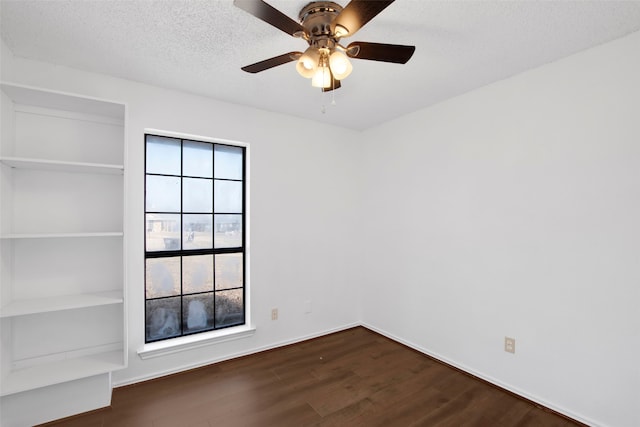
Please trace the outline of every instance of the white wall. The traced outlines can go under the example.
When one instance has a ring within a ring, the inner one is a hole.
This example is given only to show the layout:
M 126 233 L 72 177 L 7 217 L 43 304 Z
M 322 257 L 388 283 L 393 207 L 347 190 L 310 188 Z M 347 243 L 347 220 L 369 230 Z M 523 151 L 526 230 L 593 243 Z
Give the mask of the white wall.
M 362 294 L 364 323 L 445 360 L 594 425 L 629 427 L 640 425 L 640 85 L 640 32 L 636 34 L 505 80 L 367 131 L 364 208 L 366 265 Z M 516 354 L 502 351 L 504 336 L 516 338 Z
M 361 317 L 356 305 L 357 289 L 353 283 L 357 274 L 353 266 L 358 253 L 352 242 L 358 241 L 354 228 L 359 182 L 353 179 L 353 170 L 358 158 L 357 134 L 353 131 L 216 101 L 202 97 L 14 57 L 3 47 L 2 80 L 123 102 L 128 106 L 126 179 L 127 195 L 126 208 L 128 300 L 129 344 L 129 368 L 114 373 L 114 385 L 123 384 L 298 340 L 355 325 Z M 144 140 L 143 135 L 145 127 L 239 141 L 250 144 L 250 186 L 251 320 L 257 331 L 252 337 L 208 346 L 163 357 L 145 360 L 138 358 L 137 351 L 144 343 L 144 274 L 143 269 L 144 213 Z M 31 398 L 30 393 L 22 393 L 22 399 L 3 399 L 3 411 L 19 411 L 23 401 Z M 271 308 L 279 308 L 279 320 L 271 321 Z M 303 308 L 305 300 L 311 302 L 313 312 L 306 314 Z

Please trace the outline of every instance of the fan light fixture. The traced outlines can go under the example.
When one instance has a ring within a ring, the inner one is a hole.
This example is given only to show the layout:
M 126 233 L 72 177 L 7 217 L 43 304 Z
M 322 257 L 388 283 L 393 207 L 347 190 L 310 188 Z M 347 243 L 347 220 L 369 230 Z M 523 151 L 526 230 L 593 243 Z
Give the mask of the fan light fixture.
M 302 8 L 298 14 L 299 22 L 293 20 L 263 0 L 233 0 L 234 5 L 263 21 L 292 36 L 303 40 L 309 44 L 305 52 L 293 51 L 245 66 L 240 69 L 250 73 L 258 73 L 297 60 L 296 69 L 300 75 L 311 80 L 312 86 L 321 88 L 323 92 L 332 91 L 341 87 L 341 80 L 349 76 L 353 70 L 349 58 L 404 64 L 410 59 L 415 50 L 415 46 L 355 41 L 345 46 L 340 44 L 342 38 L 351 37 L 363 26 L 394 2 L 394 0 L 352 0 L 344 7 L 332 1 L 312 1 Z
M 311 46 L 299 57 L 296 67 L 299 74 L 303 77 L 312 79 L 312 87 L 327 88 L 331 88 L 333 84 L 333 80 L 341 80 L 347 77 L 351 74 L 353 68 L 347 56 L 342 52 L 335 48 L 319 48 Z
M 319 63 L 320 57 L 320 53 L 318 49 L 311 47 L 309 47 L 300 57 L 296 65 L 296 69 L 301 76 L 307 78 L 312 78 L 314 75 Z
M 351 74 L 353 68 L 347 56 L 342 52 L 338 50 L 334 50 L 331 54 L 329 58 L 330 67 L 335 79 L 341 80 L 347 77 Z

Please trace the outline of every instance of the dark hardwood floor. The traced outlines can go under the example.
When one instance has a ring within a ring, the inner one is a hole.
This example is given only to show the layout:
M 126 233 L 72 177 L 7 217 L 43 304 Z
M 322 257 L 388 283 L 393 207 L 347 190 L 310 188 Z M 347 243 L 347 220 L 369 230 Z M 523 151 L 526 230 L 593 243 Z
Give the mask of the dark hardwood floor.
M 583 425 L 538 407 L 509 393 L 434 360 L 365 328 L 359 327 L 300 343 L 220 363 L 155 380 L 115 389 L 111 407 L 47 424 L 51 426 L 88 427 L 115 426 L 119 427 L 308 426 L 472 426 L 484 427 L 533 426 L 554 427 Z

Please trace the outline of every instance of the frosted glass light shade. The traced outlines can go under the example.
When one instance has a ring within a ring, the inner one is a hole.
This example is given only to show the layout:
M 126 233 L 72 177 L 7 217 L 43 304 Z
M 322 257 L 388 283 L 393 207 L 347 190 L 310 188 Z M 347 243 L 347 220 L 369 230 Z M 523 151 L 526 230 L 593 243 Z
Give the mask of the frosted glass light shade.
M 306 78 L 312 78 L 317 70 L 320 57 L 320 54 L 317 48 L 309 47 L 298 60 L 296 67 L 297 70 L 300 75 Z
M 319 67 L 313 76 L 312 81 L 312 87 L 327 88 L 331 87 L 331 73 L 328 67 Z
M 352 70 L 352 66 L 347 56 L 341 51 L 335 50 L 330 56 L 329 61 L 331 70 L 335 79 L 341 80 L 347 77 L 351 74 Z

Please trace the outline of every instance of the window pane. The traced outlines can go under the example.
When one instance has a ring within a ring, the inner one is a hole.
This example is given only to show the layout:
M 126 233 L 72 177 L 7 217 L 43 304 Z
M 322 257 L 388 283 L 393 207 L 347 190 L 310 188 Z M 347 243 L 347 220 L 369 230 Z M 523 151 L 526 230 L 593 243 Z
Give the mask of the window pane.
M 243 148 L 221 145 L 215 145 L 215 178 L 226 179 L 232 179 L 241 180 L 243 177 Z
M 215 255 L 215 286 L 216 290 L 219 290 L 242 287 L 243 285 L 243 257 L 242 253 L 235 253 L 231 254 L 219 254 Z
M 215 204 L 214 211 L 217 213 L 242 213 L 242 182 L 228 181 L 220 181 L 216 180 L 214 183 L 214 196 Z
M 187 296 L 183 297 L 183 322 L 185 333 L 191 333 L 214 328 L 213 313 L 213 293 L 205 293 L 207 294 L 202 294 Z
M 151 341 L 163 339 L 181 335 L 180 318 L 180 296 L 173 298 L 167 298 L 155 300 L 150 300 L 146 301 L 146 341 Z
M 171 138 L 147 135 L 146 140 L 146 172 L 168 175 L 181 175 L 180 160 L 180 140 Z
M 215 248 L 242 247 L 242 215 L 215 215 Z
M 244 177 L 245 148 L 177 138 L 145 135 L 145 328 L 145 342 L 151 342 L 245 323 L 244 290 Z
M 151 212 L 180 212 L 180 196 L 181 192 L 180 185 L 180 177 L 170 177 L 147 175 L 146 180 L 146 211 Z
M 180 294 L 181 289 L 180 270 L 180 257 L 170 257 L 166 258 L 151 258 L 146 260 L 146 298 L 153 298 L 176 295 Z
M 209 249 L 213 247 L 213 240 L 212 215 L 201 214 L 185 214 L 183 217 L 183 241 L 184 249 Z
M 216 327 L 229 326 L 244 323 L 243 300 L 243 290 L 240 289 L 235 290 L 216 292 L 215 299 L 215 311 Z
M 146 251 L 180 250 L 180 214 L 146 214 Z
M 184 188 L 183 209 L 184 212 L 192 212 L 205 213 L 212 212 L 213 203 L 212 198 L 212 179 L 184 178 L 183 183 Z
M 185 176 L 192 176 L 209 178 L 213 178 L 213 144 L 193 141 L 184 141 L 183 150 L 183 170 L 182 174 Z
M 213 290 L 213 255 L 200 255 L 196 256 L 184 256 L 182 261 L 183 275 L 183 294 L 211 291 Z

